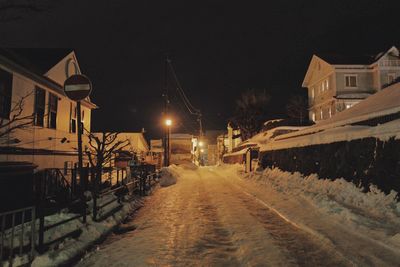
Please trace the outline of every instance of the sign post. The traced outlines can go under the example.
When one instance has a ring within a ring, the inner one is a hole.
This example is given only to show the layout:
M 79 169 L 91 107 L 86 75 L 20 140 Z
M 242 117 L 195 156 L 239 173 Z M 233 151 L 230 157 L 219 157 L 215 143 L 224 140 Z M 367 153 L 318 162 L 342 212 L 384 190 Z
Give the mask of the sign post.
M 83 163 L 82 140 L 83 126 L 81 120 L 81 100 L 82 100 L 89 96 L 92 90 L 92 85 L 90 80 L 85 76 L 80 74 L 76 74 L 69 77 L 64 83 L 64 91 L 68 98 L 77 102 L 77 117 L 78 129 L 77 133 L 78 149 L 78 168 L 80 180 L 81 191 L 81 195 L 83 206 L 83 222 L 86 223 L 86 206 L 84 192 L 86 190 L 87 184 L 86 177 L 83 177 Z

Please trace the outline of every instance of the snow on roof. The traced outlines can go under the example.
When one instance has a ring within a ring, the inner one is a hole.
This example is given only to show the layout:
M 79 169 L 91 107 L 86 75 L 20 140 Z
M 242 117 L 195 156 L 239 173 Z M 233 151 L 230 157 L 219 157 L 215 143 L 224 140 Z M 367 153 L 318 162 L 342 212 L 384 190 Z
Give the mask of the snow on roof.
M 238 151 L 224 154 L 223 157 L 233 156 L 238 155 L 244 154 L 248 151 L 249 147 L 245 147 L 247 148 L 244 148 Z
M 266 125 L 278 122 L 283 121 L 283 119 L 272 119 L 274 120 L 269 120 L 265 122 L 264 121 L 264 126 L 266 126 Z
M 372 126 L 361 126 L 359 125 L 355 126 L 347 125 L 329 129 L 308 135 L 303 135 L 290 138 L 282 138 L 283 134 L 279 139 L 277 138 L 267 143 L 260 146 L 260 151 L 276 150 L 297 147 L 301 147 L 320 144 L 326 144 L 335 142 L 346 141 L 371 137 L 375 137 L 381 140 L 387 140 L 391 137 L 400 138 L 400 118 L 383 124 L 371 127 Z
M 350 108 L 336 114 L 332 117 L 325 120 L 319 121 L 314 125 L 299 131 L 279 136 L 277 139 L 287 138 L 314 133 L 328 129 L 367 120 L 370 119 L 395 113 L 400 112 L 400 83 L 396 83 L 374 94 Z
M 280 135 L 268 142 L 260 142 L 260 135 L 253 137 L 262 144 L 260 148 L 261 151 L 297 147 L 341 141 L 345 141 L 369 137 L 387 138 L 393 136 L 400 137 L 400 120 L 396 120 L 373 127 L 367 126 L 351 126 L 351 124 L 395 113 L 400 112 L 400 82 L 382 90 L 348 109 L 336 114 L 332 118 L 321 121 L 314 125 L 295 132 Z

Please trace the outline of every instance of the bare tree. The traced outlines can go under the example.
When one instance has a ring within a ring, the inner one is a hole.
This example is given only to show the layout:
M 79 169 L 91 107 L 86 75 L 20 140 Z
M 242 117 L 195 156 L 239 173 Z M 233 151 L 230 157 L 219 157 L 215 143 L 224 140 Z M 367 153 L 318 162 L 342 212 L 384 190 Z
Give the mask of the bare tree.
M 13 103 L 10 109 L 10 118 L 0 118 L 0 144 L 9 143 L 9 139 L 13 132 L 14 132 L 18 129 L 23 129 L 31 127 L 33 123 L 34 118 L 34 114 L 27 115 L 23 114 L 25 102 L 28 97 L 32 94 L 32 92 L 22 97 L 19 100 Z
M 110 163 L 113 158 L 114 152 L 121 150 L 126 147 L 130 144 L 129 140 L 122 141 L 117 139 L 119 133 L 114 133 L 102 132 L 98 134 L 95 134 L 87 131 L 87 136 L 89 140 L 89 147 L 87 147 L 85 152 L 88 157 L 90 165 L 95 169 L 96 177 L 95 179 L 98 184 L 101 180 L 101 176 L 103 167 Z
M 304 122 L 306 122 L 308 113 L 308 103 L 306 98 L 302 96 L 298 95 L 295 95 L 290 98 L 288 103 L 286 106 L 287 115 L 291 118 L 294 119 L 299 122 L 299 125 L 303 125 Z
M 251 89 L 244 92 L 241 96 L 236 102 L 237 103 L 236 114 L 232 119 L 233 123 L 237 125 L 240 128 L 242 140 L 246 140 L 250 138 L 257 133 L 258 133 L 262 126 L 266 111 L 268 102 L 270 98 L 265 91 L 257 92 Z

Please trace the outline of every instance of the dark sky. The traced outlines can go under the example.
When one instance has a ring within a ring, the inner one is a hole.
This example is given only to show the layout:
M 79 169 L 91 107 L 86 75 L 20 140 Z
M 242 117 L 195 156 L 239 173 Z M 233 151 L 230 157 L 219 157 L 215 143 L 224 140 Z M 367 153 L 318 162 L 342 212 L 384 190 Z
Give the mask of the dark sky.
M 233 112 L 235 99 L 246 89 L 266 90 L 271 97 L 269 118 L 285 116 L 285 101 L 289 95 L 305 93 L 301 83 L 313 53 L 337 53 L 374 54 L 400 43 L 399 1 L 350 1 L 300 1 L 296 0 L 262 1 L 154 1 L 144 0 L 126 1 L 115 0 L 111 1 L 53 0 L 45 12 L 24 12 L 21 19 L 0 23 L 0 45 L 4 47 L 60 47 L 75 48 L 82 71 L 92 79 L 94 87 L 92 100 L 101 107 L 94 114 L 92 125 L 93 129 L 137 130 L 144 127 L 152 137 L 159 135 L 162 103 L 161 93 L 162 89 L 164 54 L 169 54 L 181 83 L 194 106 L 202 109 L 206 129 L 223 129 Z M 179 117 L 182 130 L 196 128 L 195 119 L 180 110 Z M 180 105 L 178 99 L 171 94 L 172 104 L 178 111 Z

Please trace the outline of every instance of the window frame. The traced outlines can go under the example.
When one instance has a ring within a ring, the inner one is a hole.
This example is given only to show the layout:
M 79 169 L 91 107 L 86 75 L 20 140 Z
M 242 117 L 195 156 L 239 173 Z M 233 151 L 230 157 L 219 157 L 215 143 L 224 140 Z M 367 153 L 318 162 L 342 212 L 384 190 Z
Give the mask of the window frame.
M 358 75 L 356 74 L 345 74 L 344 77 L 344 87 L 347 88 L 358 88 Z M 351 78 L 355 78 L 355 86 L 351 86 L 351 80 L 350 80 Z M 347 78 L 349 78 L 349 84 L 348 86 L 347 84 Z
M 11 108 L 12 104 L 13 74 L 9 72 L 2 69 L 0 69 L 0 114 L 0 118 L 8 120 L 10 119 Z M 2 87 L 4 90 L 1 89 Z M 4 85 L 4 87 L 1 86 Z
M 70 103 L 70 127 L 69 132 L 72 133 L 76 133 L 77 131 L 77 122 L 76 124 L 77 116 L 77 110 L 73 103 Z
M 45 126 L 45 122 L 46 102 L 46 90 L 40 87 L 36 86 L 35 85 L 34 104 L 34 120 L 33 122 L 34 126 L 38 126 L 43 127 Z M 39 103 L 38 98 L 39 92 L 43 92 L 43 105 L 39 106 Z M 37 111 L 41 111 L 42 112 L 41 116 L 41 120 L 39 124 L 38 116 L 39 112 Z
M 52 93 L 49 93 L 48 104 L 48 123 L 47 127 L 51 129 L 57 129 L 57 119 L 58 101 L 58 96 Z M 53 107 L 53 103 L 54 105 L 56 107 Z M 54 113 L 54 117 L 53 119 L 53 115 Z M 51 102 L 54 101 L 54 103 Z

